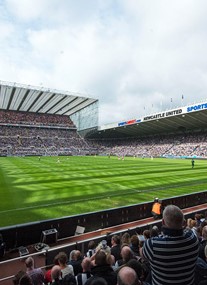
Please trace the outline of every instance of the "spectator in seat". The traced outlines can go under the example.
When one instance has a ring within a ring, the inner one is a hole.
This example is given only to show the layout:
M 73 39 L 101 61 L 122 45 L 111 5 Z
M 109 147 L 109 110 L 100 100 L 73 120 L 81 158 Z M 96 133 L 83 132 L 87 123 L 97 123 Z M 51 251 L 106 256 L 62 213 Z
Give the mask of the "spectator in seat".
M 150 237 L 154 237 L 159 236 L 159 230 L 157 226 L 155 224 L 150 231 Z
M 120 259 L 121 259 L 121 252 L 120 241 L 120 237 L 117 235 L 113 235 L 111 239 L 111 254 L 114 256 L 115 260 L 116 261 Z
M 43 285 L 44 283 L 44 274 L 41 268 L 35 268 L 34 265 L 34 259 L 32 257 L 28 257 L 25 261 L 26 268 L 26 272 L 30 277 L 32 279 L 33 285 Z
M 104 278 L 100 277 L 97 277 L 91 281 L 90 284 L 91 285 L 108 285 L 108 284 Z
M 14 276 L 13 283 L 15 285 L 19 285 L 19 282 L 22 276 L 23 277 L 25 274 L 26 273 L 22 270 L 18 271 L 18 273 Z
M 115 265 L 115 269 L 117 269 L 121 266 L 127 263 L 130 259 L 134 259 L 135 258 L 133 253 L 130 247 L 128 246 L 124 246 L 121 250 L 121 257 L 122 257 L 121 259 L 116 261 Z
M 95 259 L 95 266 L 91 268 L 91 273 L 93 276 L 88 279 L 85 284 L 87 285 L 91 285 L 91 282 L 95 279 L 101 277 L 105 279 L 108 285 L 117 285 L 117 275 L 114 271 L 112 267 L 108 262 L 108 256 L 107 258 L 108 252 L 107 254 L 104 250 L 100 250 L 96 252 L 94 257 Z
M 143 255 L 150 263 L 152 279 L 151 283 L 152 285 L 163 284 L 189 285 L 194 284 L 194 277 L 195 267 L 198 255 L 199 244 L 197 236 L 190 230 L 185 231 L 184 226 L 184 216 L 180 208 L 174 205 L 168 205 L 165 209 L 163 213 L 163 217 L 162 221 L 163 225 L 162 231 L 162 235 L 146 240 L 143 247 Z
M 128 232 L 126 232 L 122 235 L 121 240 L 121 247 L 129 245 L 127 246 L 129 246 L 131 242 L 130 236 Z
M 138 235 L 132 235 L 131 238 L 131 242 L 130 247 L 132 251 L 135 256 L 139 256 L 140 255 L 139 250 L 139 240 L 137 236 Z
M 86 257 L 90 257 L 88 258 L 93 257 L 91 256 L 95 253 L 96 245 L 96 244 L 94 240 L 91 240 L 88 244 L 88 251 L 86 253 Z
M 32 281 L 31 277 L 29 275 L 25 274 L 20 278 L 18 285 L 33 285 L 34 283 Z
M 51 285 L 76 285 L 76 280 L 74 275 L 70 274 L 70 273 L 66 275 L 62 278 L 62 274 L 61 269 L 59 265 L 54 265 L 51 271 L 52 282 Z
M 151 233 L 150 230 L 147 229 L 143 231 L 144 241 L 149 238 L 151 237 Z
M 62 278 L 64 278 L 67 274 L 71 274 L 74 275 L 74 270 L 72 265 L 68 265 L 67 262 L 68 261 L 67 254 L 64 252 L 59 252 L 57 259 L 58 259 L 58 263 L 61 269 L 62 274 Z
M 78 273 L 82 273 L 82 268 L 81 264 L 83 259 L 82 256 L 81 252 L 78 250 L 72 250 L 70 254 L 70 259 L 68 263 L 70 265 L 72 265 L 74 272 L 75 277 Z
M 139 280 L 143 279 L 143 274 L 144 276 L 142 265 L 140 261 L 133 259 L 130 260 L 130 261 L 126 263 L 126 267 L 127 266 L 131 268 L 134 269 L 137 275 Z
M 203 259 L 205 262 L 206 260 L 205 253 L 204 251 L 205 247 L 207 244 L 207 226 L 204 226 L 202 230 L 202 235 L 201 240 L 199 246 L 199 257 Z
M 135 270 L 130 267 L 126 266 L 123 266 L 119 271 L 117 277 L 117 285 L 141 285 L 141 284 L 135 271 Z
M 49 283 L 49 285 L 52 281 L 51 273 L 52 267 L 55 265 L 59 265 L 58 260 L 58 256 L 59 258 L 58 253 L 54 258 L 53 262 L 53 266 L 50 267 L 45 273 L 44 276 L 44 283 L 47 284 Z
M 83 259 L 81 264 L 83 273 L 78 273 L 76 277 L 77 285 L 84 285 L 86 283 L 87 279 L 88 279 L 92 276 L 91 273 L 91 262 L 90 258 L 87 257 Z
M 195 284 L 207 284 L 207 244 L 204 249 L 205 258 L 205 262 L 202 258 L 198 257 L 196 264 L 195 277 Z
M 54 265 L 52 268 L 51 273 L 52 283 L 50 284 L 55 285 L 60 285 L 60 284 L 62 285 L 62 274 L 61 269 L 59 265 Z

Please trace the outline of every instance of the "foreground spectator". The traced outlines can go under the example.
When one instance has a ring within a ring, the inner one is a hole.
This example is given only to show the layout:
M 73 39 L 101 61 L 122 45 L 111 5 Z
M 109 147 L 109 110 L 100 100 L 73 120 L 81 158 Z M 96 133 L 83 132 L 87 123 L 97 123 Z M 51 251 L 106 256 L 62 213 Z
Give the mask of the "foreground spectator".
M 96 277 L 98 278 L 93 279 L 90 284 L 91 285 L 108 285 L 105 279 L 101 277 Z
M 123 266 L 119 271 L 117 277 L 117 285 L 139 285 L 141 284 L 135 271 L 135 270 L 127 266 Z
M 128 232 L 126 232 L 122 235 L 121 240 L 121 247 L 129 245 L 127 246 L 130 246 L 131 241 L 130 236 Z
M 52 268 L 51 273 L 52 283 L 50 284 L 54 285 L 58 285 L 62 284 L 62 276 L 61 269 L 59 265 L 54 265 Z
M 50 283 L 49 284 L 52 282 L 51 271 L 53 266 L 52 266 L 47 270 L 46 271 L 44 275 L 44 283 L 46 284 Z M 59 255 L 58 254 L 54 257 L 53 264 L 55 265 L 59 265 L 58 259 Z
M 111 239 L 111 254 L 114 256 L 115 260 L 116 261 L 120 259 L 121 259 L 121 252 L 120 241 L 120 237 L 117 235 L 113 235 Z
M 207 283 L 207 261 L 206 263 L 207 259 L 207 245 L 206 245 L 204 250 L 205 256 L 205 262 L 202 258 L 198 257 L 196 265 L 195 278 L 195 284 L 204 284 L 206 285 Z
M 34 285 L 34 283 L 32 281 L 31 277 L 26 274 L 24 275 L 20 278 L 20 279 L 18 284 L 21 285 Z
M 121 266 L 125 264 L 130 260 L 135 258 L 133 253 L 130 247 L 128 246 L 124 246 L 121 250 L 121 256 L 122 258 L 116 261 L 115 268 L 116 269 L 117 269 Z
M 202 235 L 199 248 L 199 257 L 203 259 L 205 262 L 206 260 L 206 258 L 204 250 L 207 244 L 207 226 L 204 226 L 202 230 Z
M 34 285 L 43 285 L 44 283 L 44 274 L 41 268 L 34 268 L 34 259 L 32 257 L 28 257 L 25 261 L 25 263 L 27 270 L 26 268 L 26 273 L 31 277 L 33 284 Z
M 92 276 L 91 273 L 91 262 L 90 258 L 87 257 L 83 259 L 81 264 L 83 273 L 78 273 L 76 277 L 77 285 L 84 285 L 88 279 Z
M 94 240 L 91 240 L 88 244 L 88 251 L 86 253 L 86 257 L 90 257 L 88 258 L 93 257 L 91 256 L 95 253 L 96 245 L 96 244 Z
M 21 270 L 19 271 L 18 272 L 14 277 L 13 282 L 14 285 L 19 285 L 19 282 L 22 276 L 23 277 L 25 274 L 25 272 Z
M 199 246 L 198 239 L 194 233 L 190 230 L 184 230 L 183 227 L 184 221 L 184 217 L 182 211 L 177 206 L 173 205 L 168 205 L 165 209 L 163 213 L 163 235 L 158 237 L 151 238 L 145 241 L 143 248 L 143 256 L 149 260 L 151 268 L 152 280 L 152 285 L 165 284 L 188 285 L 194 284 L 194 277 L 195 267 L 198 255 L 198 250 Z
M 128 261 L 125 266 L 127 266 L 133 269 L 134 269 L 134 270 L 136 273 L 139 280 L 143 280 L 144 279 L 143 275 L 144 276 L 143 270 L 141 262 L 137 261 L 139 260 L 132 259 L 130 261 L 129 259 L 129 263 Z
M 131 242 L 130 247 L 132 251 L 135 256 L 139 256 L 140 255 L 139 252 L 139 240 L 137 236 L 138 235 L 132 235 L 131 238 Z
M 65 276 L 63 279 L 62 276 L 61 269 L 59 265 L 54 265 L 51 271 L 52 282 L 51 285 L 76 285 L 76 281 L 75 276 L 69 273 L 70 274 L 65 275 Z
M 78 250 L 72 250 L 70 254 L 70 256 L 69 260 L 68 265 L 73 267 L 74 274 L 75 276 L 79 273 L 82 273 L 82 268 L 81 264 L 83 259 L 82 256 L 81 252 Z
M 72 265 L 68 265 L 67 263 L 68 261 L 67 254 L 64 252 L 60 252 L 58 255 L 58 262 L 61 269 L 63 279 L 67 274 L 71 274 L 74 275 L 73 265 L 72 267 Z
M 112 267 L 108 262 L 107 254 L 105 251 L 101 250 L 100 250 L 95 254 L 94 259 L 95 257 L 95 266 L 91 268 L 91 272 L 93 276 L 89 278 L 85 284 L 87 285 L 91 285 L 91 282 L 95 279 L 99 277 L 101 277 L 105 279 L 108 284 L 109 285 L 116 285 L 117 283 L 117 276 L 115 272 L 113 271 Z

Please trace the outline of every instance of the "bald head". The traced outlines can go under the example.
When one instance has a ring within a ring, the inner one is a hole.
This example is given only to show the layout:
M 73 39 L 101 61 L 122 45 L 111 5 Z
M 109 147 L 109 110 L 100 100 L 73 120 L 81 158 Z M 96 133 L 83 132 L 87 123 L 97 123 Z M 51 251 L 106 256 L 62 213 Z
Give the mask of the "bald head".
M 184 216 L 180 208 L 174 205 L 169 205 L 164 209 L 163 214 L 163 224 L 167 227 L 173 229 L 181 229 L 183 228 L 184 220 Z
M 124 246 L 121 250 L 121 255 L 123 260 L 127 262 L 128 261 L 132 258 L 133 258 L 133 254 L 129 246 Z
M 139 285 L 140 283 L 139 281 L 136 273 L 135 270 L 127 266 L 123 266 L 119 271 L 117 277 L 117 285 Z

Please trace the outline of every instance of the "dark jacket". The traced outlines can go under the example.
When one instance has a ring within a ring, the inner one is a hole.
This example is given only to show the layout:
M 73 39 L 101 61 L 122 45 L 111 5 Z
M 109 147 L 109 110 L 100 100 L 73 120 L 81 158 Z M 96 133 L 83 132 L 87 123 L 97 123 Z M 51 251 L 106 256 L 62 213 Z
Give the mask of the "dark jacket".
M 100 277 L 104 278 L 106 280 L 107 284 L 112 285 L 116 285 L 117 283 L 117 274 L 115 273 L 110 265 L 103 265 L 101 266 L 96 266 L 92 267 L 91 272 L 91 273 L 93 276 L 88 279 L 85 284 L 86 285 L 90 285 L 90 282 L 95 279 L 95 278 Z
M 205 280 L 207 285 L 207 264 L 202 258 L 198 257 L 195 270 L 195 284 L 199 284 L 199 282 Z
M 120 245 L 116 245 L 112 247 L 111 248 L 111 254 L 115 257 L 115 261 L 119 260 L 120 258 L 121 260 L 121 256 L 120 252 L 121 254 L 121 249 Z

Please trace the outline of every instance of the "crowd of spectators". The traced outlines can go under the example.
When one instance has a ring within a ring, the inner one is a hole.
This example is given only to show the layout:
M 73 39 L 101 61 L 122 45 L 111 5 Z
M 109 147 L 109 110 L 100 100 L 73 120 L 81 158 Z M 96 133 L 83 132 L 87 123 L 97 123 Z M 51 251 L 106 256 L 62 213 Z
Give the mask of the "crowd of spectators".
M 15 156 L 36 155 L 40 156 L 45 155 L 82 155 L 93 154 L 97 152 L 79 135 L 75 126 L 68 116 L 23 112 L 0 110 L 0 156 Z
M 207 157 L 207 133 L 189 133 L 174 135 L 162 135 L 150 136 L 139 138 L 112 139 L 98 140 L 86 140 L 78 135 L 76 127 L 68 116 L 36 113 L 0 110 L 0 155 L 74 155 L 97 154 L 105 155 L 108 154 L 120 157 L 128 156 L 141 157 L 169 157 L 194 156 Z
M 160 136 L 152 136 L 140 138 L 116 139 L 94 140 L 90 140 L 89 143 L 96 148 L 98 148 L 100 153 L 114 155 L 120 157 L 124 156 L 145 157 L 152 157 L 187 156 L 196 156 L 207 157 L 207 133 L 188 133 L 184 134 Z
M 74 123 L 72 121 L 69 117 L 70 116 L 62 115 L 57 115 L 40 113 L 24 112 L 15 111 L 7 110 L 0 110 L 0 124 L 6 124 L 13 125 L 17 124 L 24 125 L 31 125 L 48 126 L 71 127 L 75 127 Z
M 45 269 L 35 268 L 34 259 L 30 257 L 25 260 L 25 271 L 19 271 L 14 279 L 14 284 L 31 284 L 29 283 L 21 283 L 21 278 L 26 274 L 32 285 L 54 284 L 73 285 L 91 285 L 95 284 L 112 285 L 158 285 L 156 284 L 198 285 L 207 284 L 207 218 L 203 214 L 197 213 L 186 221 L 182 212 L 176 205 L 169 205 L 164 209 L 163 216 L 162 227 L 152 226 L 142 232 L 139 228 L 119 234 L 115 234 L 107 237 L 107 239 L 100 242 L 90 241 L 86 252 L 81 252 L 78 250 L 73 250 L 69 252 L 60 251 L 55 257 L 53 263 L 50 267 Z
M 1 126 L 0 131 L 0 155 L 10 155 L 14 156 L 27 155 L 74 155 L 87 154 L 93 152 L 93 150 L 87 143 L 84 139 L 79 136 L 76 130 L 70 129 L 64 129 L 42 128 L 35 128 L 8 126 Z

